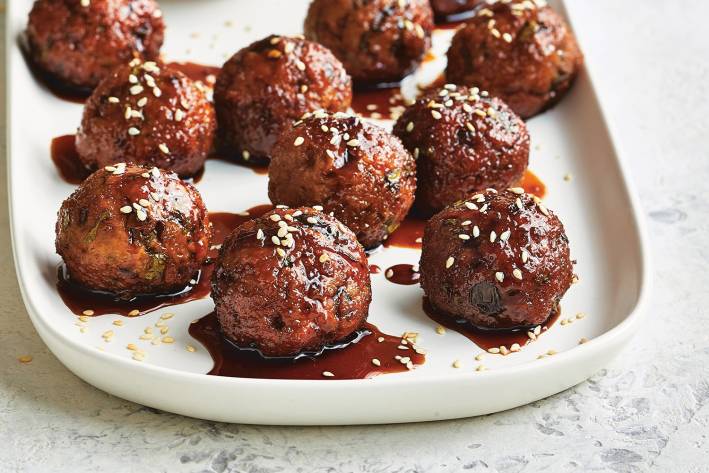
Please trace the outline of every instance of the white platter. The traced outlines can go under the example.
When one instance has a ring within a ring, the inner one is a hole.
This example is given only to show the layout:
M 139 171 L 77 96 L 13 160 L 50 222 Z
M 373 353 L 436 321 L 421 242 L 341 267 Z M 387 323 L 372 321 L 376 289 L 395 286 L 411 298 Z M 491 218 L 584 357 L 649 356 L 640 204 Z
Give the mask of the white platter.
M 474 357 L 483 351 L 458 333 L 435 334 L 436 325 L 422 313 L 420 287 L 389 284 L 382 274 L 372 276 L 374 298 L 369 319 L 386 333 L 421 332 L 421 346 L 428 350 L 427 362 L 413 371 L 362 380 L 295 381 L 228 378 L 203 375 L 212 367 L 210 355 L 186 332 L 190 321 L 212 310 L 209 298 L 169 309 L 177 315 L 169 323 L 175 344 L 154 346 L 137 340 L 145 327 L 156 322 L 163 310 L 136 319 L 125 319 L 122 328 L 111 325 L 119 317 L 105 316 L 90 320 L 86 334 L 79 331 L 76 317 L 64 306 L 55 289 L 55 270 L 60 258 L 54 253 L 54 224 L 58 207 L 74 188 L 60 179 L 48 155 L 51 138 L 76 131 L 82 106 L 58 100 L 33 80 L 17 46 L 17 38 L 25 26 L 31 0 L 10 0 L 7 16 L 9 185 L 14 256 L 24 301 L 37 331 L 54 354 L 78 376 L 102 390 L 145 405 L 185 415 L 220 421 L 271 424 L 351 424 L 423 421 L 479 415 L 511 408 L 557 393 L 586 379 L 616 356 L 637 329 L 649 273 L 636 203 L 615 150 L 587 72 L 582 73 L 569 96 L 556 108 L 528 122 L 533 143 L 530 168 L 548 185 L 547 206 L 555 210 L 565 224 L 581 279 L 562 300 L 563 318 L 583 311 L 588 317 L 565 326 L 557 323 L 537 341 L 510 356 L 485 355 L 482 363 L 490 370 L 476 373 Z M 270 33 L 299 34 L 308 0 L 271 0 L 253 1 L 214 0 L 198 2 L 162 1 L 167 29 L 164 53 L 167 60 L 185 60 L 218 65 L 239 48 Z M 211 211 L 239 211 L 267 201 L 266 178 L 248 169 L 211 160 L 198 187 Z M 397 263 L 417 263 L 417 250 L 391 248 L 376 252 L 369 261 L 384 268 Z M 130 342 L 142 344 L 148 355 L 143 362 L 134 361 L 125 346 Z M 440 58 L 451 32 L 437 32 L 435 39 Z M 116 334 L 109 344 L 100 335 L 110 327 Z M 426 74 L 435 76 L 440 60 L 428 64 Z M 573 16 L 573 1 L 567 1 L 572 24 L 583 20 Z M 537 361 L 537 355 L 555 349 L 557 354 Z M 194 354 L 185 349 L 187 344 L 199 347 Z M 451 367 L 456 358 L 462 362 L 462 368 Z M 571 183 L 562 179 L 565 174 L 574 175 Z M 582 336 L 591 340 L 580 346 Z

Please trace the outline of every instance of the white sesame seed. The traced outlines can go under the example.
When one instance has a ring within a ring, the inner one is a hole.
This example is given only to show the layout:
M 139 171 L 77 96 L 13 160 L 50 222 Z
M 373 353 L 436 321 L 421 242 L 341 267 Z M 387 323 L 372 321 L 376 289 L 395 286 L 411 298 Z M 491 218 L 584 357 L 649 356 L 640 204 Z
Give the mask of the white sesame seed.
M 323 207 L 320 205 L 313 205 L 312 208 L 315 210 L 323 212 L 321 211 L 323 211 Z
M 500 282 L 503 282 L 504 280 L 504 273 L 502 272 L 496 272 L 495 275 L 496 280 Z
M 528 260 L 529 255 L 527 251 L 523 249 L 521 253 L 521 258 L 523 263 L 526 263 Z
M 272 214 L 269 218 L 271 220 L 275 222 L 280 221 L 281 219 L 280 215 L 276 214 Z
M 500 352 L 500 348 L 494 347 L 490 348 L 487 351 L 492 354 L 499 354 Z
M 540 204 L 538 204 L 538 207 L 541 212 L 546 216 L 549 216 L 549 214 L 548 210 L 544 205 Z
M 311 224 L 315 224 L 317 223 L 317 219 L 314 217 L 307 217 L 306 221 Z
M 130 127 L 128 130 L 128 134 L 131 136 L 136 136 L 140 134 L 140 130 L 134 127 Z
M 158 145 L 159 150 L 165 154 L 169 154 L 169 150 L 168 146 L 164 143 L 162 143 Z
M 82 7 L 89 7 L 90 3 L 90 0 L 81 0 L 80 4 L 81 4 Z
M 301 146 L 304 142 L 305 141 L 304 138 L 299 136 L 299 137 L 296 138 L 294 142 L 294 146 L 299 147 L 297 146 Z
M 500 235 L 500 241 L 505 242 L 508 240 L 511 234 L 511 232 L 509 229 L 505 231 Z
M 162 94 L 161 90 L 157 87 L 153 87 L 152 91 L 154 96 L 156 97 L 160 97 Z
M 431 113 L 432 117 L 437 120 L 441 119 L 442 117 L 441 113 L 436 110 L 432 110 Z
M 333 377 L 335 376 L 332 372 L 328 371 L 323 371 L 322 374 L 325 377 Z
M 271 238 L 272 243 L 277 246 L 280 245 L 280 240 L 277 236 L 273 235 Z
M 480 230 L 478 226 L 477 225 L 473 227 L 473 237 L 476 238 L 480 235 Z
M 509 191 L 519 195 L 524 194 L 524 189 L 520 187 L 512 187 L 514 188 L 509 188 Z
M 152 167 L 150 171 L 153 177 L 158 177 L 160 176 L 160 172 L 158 168 L 156 167 Z
M 133 84 L 137 84 L 138 82 L 138 78 L 134 74 L 130 74 L 128 77 L 129 82 Z
M 589 341 L 588 338 L 584 337 L 582 337 L 579 341 L 578 343 L 580 344 L 584 344 L 588 342 Z
M 495 242 L 497 237 L 497 235 L 495 231 L 491 231 L 490 236 L 489 238 L 490 242 Z
M 147 97 L 143 97 L 137 101 L 137 105 L 140 107 L 144 107 L 146 105 L 148 100 Z
M 306 69 L 306 65 L 302 61 L 298 60 L 296 62 L 296 67 L 301 71 L 305 71 Z
M 521 270 L 517 268 L 515 268 L 512 273 L 515 278 L 519 280 L 522 280 L 523 276 Z
M 413 131 L 414 127 L 415 126 L 413 122 L 409 122 L 406 127 L 406 131 L 409 132 Z
M 359 146 L 359 140 L 355 139 L 351 139 L 346 143 L 348 146 L 355 147 Z
M 128 214 L 132 212 L 132 207 L 127 205 L 122 207 L 121 206 L 120 211 L 121 213 Z
M 451 256 L 452 257 L 448 257 L 445 263 L 445 266 L 447 269 L 451 267 L 454 263 L 455 259 Z
M 281 248 L 277 248 L 276 250 L 277 254 L 281 257 L 284 257 L 286 255 L 285 251 Z
M 150 204 L 150 202 L 148 200 L 144 199 L 140 199 L 138 202 L 140 206 L 144 207 L 148 207 Z
M 144 88 L 140 85 L 133 85 L 129 90 L 129 91 L 132 95 L 136 95 L 139 94 L 144 91 Z
M 145 221 L 147 218 L 147 214 L 144 210 L 140 209 L 142 210 L 136 210 L 136 215 L 139 221 Z
M 175 120 L 179 122 L 182 120 L 185 114 L 181 109 L 177 109 L 175 112 Z
M 459 234 L 458 237 L 462 240 L 469 240 L 470 238 L 470 236 L 466 234 Z
M 455 368 L 461 368 L 462 366 L 462 364 L 459 359 L 458 361 L 457 359 L 452 363 L 452 367 Z
M 116 97 L 110 96 L 112 97 L 108 97 L 108 102 L 111 103 L 118 103 L 121 101 Z
M 463 204 L 470 210 L 478 210 L 478 209 L 477 205 L 471 202 L 467 201 Z

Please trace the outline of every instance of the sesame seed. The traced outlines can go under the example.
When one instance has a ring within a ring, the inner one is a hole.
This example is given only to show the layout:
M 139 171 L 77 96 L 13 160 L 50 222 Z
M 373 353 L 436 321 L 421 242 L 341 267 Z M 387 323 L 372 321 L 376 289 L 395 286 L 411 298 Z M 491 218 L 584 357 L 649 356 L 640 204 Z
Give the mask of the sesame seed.
M 280 257 L 284 257 L 286 255 L 285 250 L 282 249 L 282 248 L 278 248 L 277 247 L 276 252 Z
M 187 345 L 186 348 L 187 351 L 192 353 L 196 352 L 196 348 L 195 347 L 191 345 Z
M 328 254 L 324 253 L 319 257 L 319 262 L 322 263 L 323 263 L 329 260 L 330 259 Z
M 585 313 L 579 312 L 581 313 L 577 313 L 575 316 L 576 319 L 579 320 L 583 319 L 586 315 Z
M 480 231 L 478 226 L 477 225 L 473 227 L 473 237 L 476 238 L 480 235 Z
M 402 350 L 408 350 L 409 348 L 407 346 L 403 345 L 399 345 L 398 344 L 397 349 Z
M 108 97 L 108 102 L 111 103 L 118 103 L 121 101 L 116 97 L 110 96 L 112 97 Z
M 305 71 L 306 69 L 306 65 L 302 61 L 298 60 L 296 62 L 296 67 L 301 71 Z
M 83 315 L 88 316 L 93 316 L 95 312 L 93 310 L 89 309 L 82 311 L 82 313 Z
M 521 255 L 522 262 L 525 263 L 528 261 L 529 255 L 527 251 L 526 250 L 522 250 Z
M 131 136 L 136 136 L 140 134 L 140 130 L 134 127 L 130 127 L 128 130 L 128 134 Z
M 500 282 L 503 282 L 504 280 L 504 273 L 502 272 L 496 272 L 495 275 L 496 280 Z
M 146 105 L 148 100 L 147 97 L 143 97 L 137 101 L 137 105 L 140 107 L 144 107 Z
M 316 218 L 314 217 L 307 217 L 306 222 L 312 224 L 316 224 L 318 222 Z
M 371 361 L 373 365 L 377 366 L 381 366 L 381 363 L 379 359 L 375 358 L 374 357 Z
M 513 38 L 512 39 L 512 35 L 509 33 L 504 33 L 502 36 L 503 40 L 509 43 L 511 43 Z
M 506 242 L 509 238 L 511 234 L 511 232 L 509 229 L 505 231 L 500 235 L 500 239 L 502 242 Z
M 174 338 L 170 336 L 166 336 L 162 338 L 162 342 L 168 344 L 174 343 Z
M 141 199 L 137 202 L 143 207 L 147 207 L 151 204 L 150 203 L 148 200 L 144 199 Z
M 451 256 L 452 257 L 448 257 L 445 263 L 445 265 L 446 269 L 450 268 L 454 263 L 455 259 Z
M 445 328 L 443 326 L 439 325 L 435 328 L 436 333 L 439 335 L 444 335 L 446 332 Z
M 541 328 L 541 324 L 540 326 L 536 326 L 533 332 L 536 336 L 540 335 L 542 327 Z
M 436 110 L 432 110 L 431 113 L 432 117 L 437 120 L 441 119 L 442 117 L 441 113 Z
M 484 357 L 484 355 L 485 354 L 481 353 L 477 355 L 476 354 L 475 359 L 477 361 L 481 361 Z
M 162 94 L 161 90 L 157 87 L 153 87 L 152 91 L 154 96 L 156 97 L 160 97 Z
M 521 345 L 520 347 L 519 343 L 513 343 L 510 348 L 510 351 L 513 352 L 519 352 L 521 349 Z
M 335 376 L 332 372 L 328 371 L 323 371 L 322 374 L 325 377 L 333 377 Z
M 81 0 L 80 4 L 81 4 L 82 7 L 89 7 L 90 3 L 90 0 Z
M 272 243 L 277 246 L 280 245 L 280 240 L 277 236 L 273 235 L 271 238 Z
M 294 142 L 294 146 L 301 146 L 304 142 L 305 141 L 304 138 L 299 136 L 299 137 L 296 138 Z
M 516 198 L 515 203 L 516 207 L 520 210 L 523 210 L 524 208 L 524 206 L 520 198 Z
M 315 205 L 311 207 L 314 208 L 312 209 L 323 212 L 323 207 L 320 205 Z
M 132 95 L 136 95 L 141 93 L 145 90 L 144 89 L 141 85 L 135 85 L 131 87 L 130 87 L 129 91 Z
M 177 109 L 175 112 L 175 120 L 179 122 L 182 120 L 185 114 L 181 109 Z
M 490 348 L 487 351 L 492 354 L 499 354 L 500 352 L 500 348 L 494 347 Z
M 481 364 L 476 367 L 476 371 L 479 372 L 485 371 L 488 369 L 483 365 Z
M 145 221 L 147 218 L 147 214 L 144 210 L 140 209 L 141 210 L 136 210 L 136 215 L 139 221 Z
M 588 338 L 584 337 L 582 337 L 579 341 L 578 343 L 580 344 L 584 344 L 588 342 L 589 341 Z
M 140 315 L 140 311 L 137 309 L 133 309 L 127 314 L 132 317 Z
M 488 204 L 484 204 L 479 210 L 481 213 L 485 213 L 488 207 Z
M 515 187 L 507 189 L 515 194 L 521 195 L 524 194 L 524 189 L 520 187 Z
M 462 366 L 462 362 L 461 364 L 460 360 L 456 360 L 452 363 L 452 367 L 455 368 L 461 368 Z
M 490 242 L 495 242 L 497 237 L 497 235 L 495 231 L 491 231 L 490 236 L 489 238 Z
M 119 327 L 124 325 L 122 320 L 116 320 L 111 323 L 115 326 L 119 326 Z
M 159 150 L 165 154 L 169 154 L 169 150 L 168 146 L 164 143 L 162 143 L 158 145 Z
M 470 238 L 470 236 L 466 234 L 459 234 L 458 237 L 462 240 L 469 240 Z
M 346 143 L 348 146 L 355 147 L 359 146 L 359 140 L 355 139 L 351 139 Z
M 413 131 L 414 127 L 415 126 L 413 122 L 409 122 L 406 127 L 406 131 L 409 132 Z
M 378 337 L 377 341 L 380 343 L 384 342 L 385 338 L 384 340 L 384 337 Z
M 467 208 L 470 210 L 478 210 L 478 209 L 477 205 L 471 202 L 466 201 L 464 204 L 466 208 Z
M 540 204 L 538 204 L 538 207 L 541 212 L 546 216 L 549 216 L 549 214 L 548 210 L 544 205 Z
M 471 122 L 466 122 L 466 127 L 469 131 L 474 133 L 475 131 L 475 129 Z
M 515 278 L 519 280 L 522 280 L 522 273 L 520 269 L 516 268 L 515 268 L 512 273 Z

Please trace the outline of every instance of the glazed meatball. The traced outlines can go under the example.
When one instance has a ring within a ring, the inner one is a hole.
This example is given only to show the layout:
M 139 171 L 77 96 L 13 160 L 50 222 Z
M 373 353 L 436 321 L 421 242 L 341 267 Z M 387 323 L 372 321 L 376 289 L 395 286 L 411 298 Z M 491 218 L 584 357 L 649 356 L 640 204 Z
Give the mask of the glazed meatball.
M 360 118 L 343 114 L 329 115 L 322 111 L 307 115 L 282 134 L 274 148 L 273 159 L 269 168 L 269 197 L 273 203 L 292 206 L 307 205 L 321 205 L 327 213 L 331 212 L 355 233 L 360 243 L 367 249 L 376 247 L 399 226 L 412 205 L 416 189 L 415 162 L 398 139 L 381 128 L 364 122 Z
M 171 172 L 120 163 L 97 171 L 87 178 L 61 206 L 56 227 L 56 251 L 63 259 L 71 279 L 87 289 L 111 293 L 121 298 L 130 299 L 138 295 L 171 293 L 184 289 L 197 274 L 206 259 L 210 241 L 210 230 L 208 214 L 197 190 Z
M 268 162 L 273 144 L 283 128 L 306 112 L 322 109 L 334 112 L 347 110 L 351 104 L 352 94 L 351 80 L 340 62 L 324 46 L 296 37 L 269 36 L 239 51 L 225 63 L 217 79 L 214 94 L 215 104 L 218 115 L 222 152 L 229 156 L 257 162 Z
M 433 14 L 428 0 L 314 0 L 309 8 L 304 27 L 307 38 L 325 45 L 343 62 L 347 71 L 358 84 L 373 84 L 397 82 L 418 66 L 431 43 L 431 34 L 433 27 Z
M 282 207 L 238 227 L 224 242 L 213 273 L 212 290 L 216 313 L 224 334 L 239 347 L 258 349 L 263 355 L 271 357 L 293 356 L 303 352 L 317 352 L 326 345 L 342 340 L 360 328 L 365 323 L 371 298 L 371 291 L 367 259 L 362 248 L 351 231 L 336 219 L 311 208 L 290 209 Z
M 466 12 L 470 11 L 477 6 L 484 3 L 487 0 L 430 0 L 434 12 L 437 18 L 444 18 Z
M 448 51 L 447 80 L 453 83 L 478 86 L 501 98 L 520 116 L 527 118 L 539 113 L 550 107 L 564 95 L 572 84 L 583 62 L 583 56 L 571 31 L 562 18 L 541 0 L 515 0 L 511 2 L 500 2 L 478 10 L 473 18 L 457 32 Z
M 155 0 L 36 0 L 30 13 L 26 34 L 31 60 L 47 73 L 67 87 L 88 93 L 92 89 L 116 67 L 138 57 L 144 60 L 153 60 L 157 58 L 163 41 L 164 26 L 161 12 Z
M 441 89 L 431 91 L 407 109 L 395 124 L 394 132 L 402 141 L 404 145 L 417 159 L 418 186 L 416 200 L 417 210 L 429 215 L 441 210 L 446 206 L 469 195 L 474 191 L 489 188 L 500 190 L 505 189 L 515 183 L 523 174 L 528 164 L 530 139 L 524 122 L 500 99 L 490 97 L 486 92 L 448 84 Z
M 212 149 L 216 127 L 216 118 L 213 106 L 208 99 L 206 90 L 180 72 L 162 64 L 134 59 L 130 64 L 120 67 L 100 83 L 86 103 L 80 128 L 77 133 L 76 146 L 80 159 L 91 170 L 127 159 L 134 163 L 170 170 L 184 177 L 192 176 L 201 169 L 207 156 Z
M 542 324 L 558 307 L 558 303 L 572 283 L 573 268 L 569 253 L 569 246 L 562 222 L 535 197 L 527 194 L 519 187 L 499 192 L 487 190 L 450 206 L 434 216 L 425 227 L 420 268 L 422 286 L 433 308 L 456 319 L 464 319 L 477 327 L 489 329 L 519 329 Z

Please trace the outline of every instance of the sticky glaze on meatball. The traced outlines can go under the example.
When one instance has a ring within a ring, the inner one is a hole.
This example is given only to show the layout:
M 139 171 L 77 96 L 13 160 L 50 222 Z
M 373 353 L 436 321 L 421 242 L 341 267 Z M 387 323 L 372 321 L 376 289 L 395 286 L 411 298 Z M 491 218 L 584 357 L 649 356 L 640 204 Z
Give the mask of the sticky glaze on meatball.
M 358 84 L 372 84 L 397 82 L 419 65 L 426 51 L 430 47 L 433 24 L 433 14 L 428 0 L 314 0 L 309 8 L 304 27 L 307 38 L 325 45 L 343 62 L 347 71 Z
M 307 115 L 282 134 L 274 149 L 272 161 L 269 168 L 269 197 L 273 203 L 292 206 L 309 205 L 321 205 L 327 213 L 331 212 L 355 233 L 360 243 L 367 249 L 375 248 L 398 227 L 412 205 L 416 187 L 415 162 L 398 139 L 381 128 L 364 122 L 361 118 L 344 114 L 329 115 L 322 111 Z
M 562 18 L 541 0 L 516 0 L 511 2 L 500 2 L 478 10 L 476 14 L 454 37 L 448 53 L 448 63 L 446 75 L 449 82 L 480 87 L 501 98 L 521 117 L 528 118 L 549 108 L 565 94 L 571 86 L 583 62 L 583 56 L 571 31 Z
M 31 60 L 65 86 L 86 92 L 91 90 L 117 66 L 128 62 L 135 57 L 145 60 L 156 60 L 163 41 L 164 27 L 161 11 L 154 0 L 36 0 L 30 13 L 26 34 Z
M 317 352 L 325 345 L 340 341 L 362 327 L 367 318 L 371 295 L 368 265 L 364 251 L 350 230 L 334 218 L 311 208 L 303 207 L 295 209 L 278 208 L 237 228 L 224 242 L 217 261 L 212 283 L 212 291 L 216 313 L 224 334 L 237 345 L 244 348 L 256 348 L 265 356 L 292 356 L 302 352 Z
M 571 285 L 573 274 L 568 242 L 562 222 L 535 197 L 527 194 L 520 187 L 499 192 L 488 190 L 451 205 L 436 215 L 427 223 L 424 234 L 420 268 L 422 286 L 433 308 L 456 319 L 464 319 L 476 326 L 489 329 L 510 329 L 534 326 L 543 323 L 557 307 L 560 300 Z
M 470 11 L 479 5 L 483 4 L 487 0 L 430 0 L 431 5 L 437 18 L 445 19 L 447 17 Z
M 144 63 L 136 59 L 129 64 L 118 68 L 97 87 L 85 105 L 81 126 L 77 133 L 76 146 L 80 159 L 91 170 L 124 160 L 139 164 L 170 170 L 184 177 L 192 176 L 199 171 L 212 148 L 216 127 L 216 117 L 213 106 L 208 99 L 206 90 L 180 72 L 165 65 L 149 61 Z
M 469 195 L 474 191 L 489 188 L 501 190 L 513 185 L 522 175 L 528 164 L 530 141 L 525 124 L 503 101 L 475 88 L 447 84 L 443 88 L 431 91 L 419 99 L 405 111 L 395 124 L 394 132 L 402 141 L 404 145 L 417 159 L 418 186 L 416 200 L 417 210 L 429 215 L 441 210 L 446 206 Z
M 268 162 L 273 144 L 281 131 L 293 121 L 305 113 L 321 109 L 333 112 L 348 110 L 353 95 L 351 80 L 341 63 L 324 46 L 295 37 L 269 36 L 239 51 L 225 63 L 217 79 L 214 94 L 215 104 L 218 115 L 222 152 L 230 156 L 254 162 Z
M 61 206 L 56 227 L 56 251 L 63 259 L 71 279 L 89 289 L 112 293 L 122 298 L 129 299 L 138 295 L 173 293 L 186 287 L 191 279 L 195 277 L 206 259 L 210 240 L 210 229 L 207 211 L 197 190 L 189 184 L 180 180 L 175 173 L 121 163 L 97 171 L 87 178 Z

